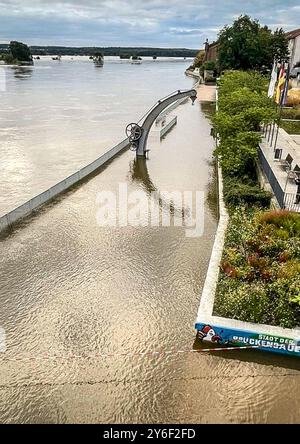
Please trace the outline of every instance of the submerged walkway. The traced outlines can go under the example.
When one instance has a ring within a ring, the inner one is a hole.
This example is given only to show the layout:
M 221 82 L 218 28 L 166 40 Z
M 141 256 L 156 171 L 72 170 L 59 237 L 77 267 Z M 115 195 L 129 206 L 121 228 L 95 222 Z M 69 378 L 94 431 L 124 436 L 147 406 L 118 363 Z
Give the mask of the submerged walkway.
M 214 85 L 202 85 L 204 84 L 200 85 L 197 91 L 198 92 L 197 97 L 200 102 L 212 102 L 216 100 L 216 86 Z

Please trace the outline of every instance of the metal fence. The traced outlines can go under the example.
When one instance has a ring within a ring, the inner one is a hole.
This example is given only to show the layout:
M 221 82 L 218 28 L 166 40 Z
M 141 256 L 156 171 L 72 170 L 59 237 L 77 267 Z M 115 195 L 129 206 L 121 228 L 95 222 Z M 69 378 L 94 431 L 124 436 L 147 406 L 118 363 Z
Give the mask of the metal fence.
M 300 214 L 300 194 L 286 193 L 285 192 L 284 201 L 284 208 L 287 209 L 291 211 L 299 212 Z
M 175 116 L 167 125 L 163 127 L 161 131 L 160 136 L 161 140 L 177 123 L 177 116 Z
M 270 184 L 274 194 L 281 208 L 286 209 L 290 211 L 300 212 L 300 194 L 292 193 L 288 193 L 284 192 L 273 171 L 261 148 L 259 146 L 258 153 L 260 162 L 264 172 Z

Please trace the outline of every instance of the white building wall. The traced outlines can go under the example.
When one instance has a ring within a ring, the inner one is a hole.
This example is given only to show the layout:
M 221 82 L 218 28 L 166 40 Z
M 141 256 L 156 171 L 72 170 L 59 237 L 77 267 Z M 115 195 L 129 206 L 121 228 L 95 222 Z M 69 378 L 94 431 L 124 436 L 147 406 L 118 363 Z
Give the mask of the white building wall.
M 295 67 L 293 66 L 298 62 L 300 62 L 300 35 L 294 39 L 290 41 L 289 50 L 290 48 L 291 62 L 291 67 Z

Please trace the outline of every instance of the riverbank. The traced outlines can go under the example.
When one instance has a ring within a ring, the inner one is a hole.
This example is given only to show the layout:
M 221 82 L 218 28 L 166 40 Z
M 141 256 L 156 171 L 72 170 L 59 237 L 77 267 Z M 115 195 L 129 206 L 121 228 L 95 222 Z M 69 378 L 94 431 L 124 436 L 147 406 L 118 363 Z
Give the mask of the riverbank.
M 224 197 L 230 216 L 229 226 L 227 230 L 227 210 L 220 208 L 220 223 L 222 234 L 217 249 L 213 254 L 208 278 L 201 300 L 196 326 L 201 339 L 208 339 L 214 342 L 241 345 L 249 343 L 262 349 L 300 356 L 299 338 L 300 314 L 299 296 L 300 290 L 300 216 L 294 213 L 261 210 L 270 206 L 270 195 L 259 188 L 255 167 L 257 155 L 257 135 L 251 133 L 262 118 L 264 123 L 273 118 L 272 104 L 264 99 L 264 80 L 245 73 L 236 73 L 227 73 L 221 80 L 219 100 L 219 110 L 214 120 L 215 130 L 221 135 L 216 153 L 221 157 L 221 165 L 224 177 Z M 254 98 L 257 123 L 253 123 L 253 115 L 250 110 Z M 243 121 L 243 126 L 236 126 L 236 119 Z M 267 342 L 261 343 L 260 335 L 265 335 Z M 251 123 L 247 121 L 247 113 L 252 115 Z M 245 174 L 251 172 L 251 184 Z M 242 133 L 240 127 L 247 128 L 248 132 Z M 269 335 L 278 336 L 278 342 L 273 338 Z M 256 90 L 252 98 L 254 83 Z M 252 89 L 246 90 L 250 83 Z M 238 151 L 233 150 L 236 143 Z M 211 329 L 214 333 L 208 334 Z M 223 196 L 222 186 L 220 191 Z

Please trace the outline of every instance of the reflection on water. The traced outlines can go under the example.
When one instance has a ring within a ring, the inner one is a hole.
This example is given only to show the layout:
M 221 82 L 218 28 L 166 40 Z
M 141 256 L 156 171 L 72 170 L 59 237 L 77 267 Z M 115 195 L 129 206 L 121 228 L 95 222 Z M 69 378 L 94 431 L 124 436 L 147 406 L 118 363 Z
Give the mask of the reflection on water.
M 150 178 L 147 166 L 147 160 L 143 158 L 139 157 L 135 157 L 132 161 L 130 167 L 131 176 L 132 180 L 141 183 L 145 190 L 150 194 L 155 191 L 157 191 L 157 189 L 152 182 L 151 178 Z
M 216 111 L 216 107 L 215 102 L 203 102 L 202 101 L 201 106 L 202 111 L 206 117 L 210 119 L 214 114 Z
M 146 191 L 149 196 L 151 195 L 154 200 L 162 211 L 169 213 L 171 216 L 175 216 L 179 217 L 184 221 L 185 216 L 190 210 L 179 207 L 177 208 L 173 200 L 171 198 L 170 200 L 164 199 L 163 194 L 159 193 L 159 190 L 155 186 L 152 181 L 149 174 L 147 166 L 147 161 L 145 158 L 137 157 L 131 162 L 130 171 L 132 180 L 142 185 L 143 189 Z
M 19 67 L 15 67 L 11 68 L 13 69 L 14 76 L 16 79 L 23 80 L 29 79 L 32 75 L 33 73 L 33 69 L 28 67 L 20 66 Z

